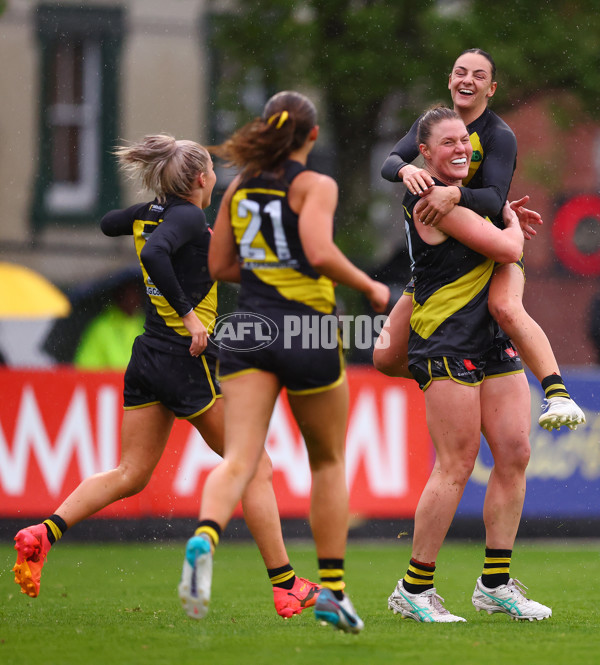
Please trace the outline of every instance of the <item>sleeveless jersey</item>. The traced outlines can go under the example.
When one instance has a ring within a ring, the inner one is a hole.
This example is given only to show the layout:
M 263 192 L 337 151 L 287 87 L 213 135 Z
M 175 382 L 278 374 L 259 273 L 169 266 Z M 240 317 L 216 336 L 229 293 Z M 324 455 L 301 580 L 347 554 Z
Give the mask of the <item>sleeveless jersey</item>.
M 300 163 L 289 160 L 284 163 L 282 174 L 276 174 L 263 172 L 242 182 L 232 196 L 230 208 L 231 223 L 241 264 L 241 286 L 238 303 L 238 310 L 280 308 L 329 314 L 335 311 L 334 287 L 330 279 L 317 273 L 310 265 L 303 251 L 298 230 L 298 215 L 289 208 L 288 192 L 293 179 L 306 168 Z
M 429 245 L 420 238 L 413 221 L 413 210 L 420 197 L 407 193 L 403 201 L 407 239 L 413 267 L 414 284 L 413 303 L 408 353 L 410 362 L 425 357 L 457 356 L 462 357 L 477 356 L 492 347 L 498 327 L 488 311 L 489 284 L 494 268 L 494 261 L 483 256 L 451 237 L 437 245 Z M 436 180 L 437 185 L 444 184 Z

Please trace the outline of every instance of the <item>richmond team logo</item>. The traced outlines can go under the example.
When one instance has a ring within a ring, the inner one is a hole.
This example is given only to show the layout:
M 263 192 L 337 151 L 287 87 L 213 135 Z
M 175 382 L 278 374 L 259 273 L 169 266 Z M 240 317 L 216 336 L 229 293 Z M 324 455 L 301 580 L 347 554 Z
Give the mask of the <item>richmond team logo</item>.
M 209 338 L 212 343 L 221 348 L 242 352 L 256 351 L 272 344 L 278 337 L 279 331 L 275 322 L 265 315 L 247 312 L 236 312 L 231 314 L 220 316 L 215 319 L 213 331 Z

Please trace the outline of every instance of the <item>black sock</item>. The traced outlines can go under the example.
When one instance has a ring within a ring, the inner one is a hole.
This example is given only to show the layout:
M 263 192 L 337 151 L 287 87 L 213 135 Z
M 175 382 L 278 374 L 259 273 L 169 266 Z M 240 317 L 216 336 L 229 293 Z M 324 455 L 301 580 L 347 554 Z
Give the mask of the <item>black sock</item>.
M 344 596 L 343 590 L 345 586 L 344 579 L 344 559 L 323 558 L 325 559 L 318 558 L 318 562 L 320 579 L 322 587 L 330 589 L 338 600 L 343 600 Z
M 296 578 L 295 573 L 290 563 L 274 569 L 266 569 L 273 587 L 278 587 L 289 590 L 292 589 Z
M 561 397 L 570 398 L 570 395 L 566 388 L 560 375 L 556 374 L 552 374 L 544 378 L 541 383 L 542 387 L 544 390 L 546 399 L 550 399 L 552 397 Z
M 51 545 L 53 544 L 62 537 L 68 528 L 68 526 L 62 518 L 56 514 L 53 514 L 43 522 L 46 528 L 48 539 Z
M 215 549 L 218 544 L 222 533 L 222 530 L 219 524 L 214 521 L 210 520 L 202 520 L 198 522 L 198 525 L 195 531 L 195 535 L 204 535 L 208 536 L 212 544 Z
M 485 557 L 483 571 L 481 578 L 483 585 L 488 588 L 495 588 L 502 585 L 507 584 L 510 578 L 510 572 L 509 572 L 512 554 L 512 550 L 496 549 L 485 548 Z
M 434 587 L 434 582 L 435 562 L 429 563 L 423 563 L 411 558 L 407 571 L 403 579 L 403 586 L 409 593 L 416 594 L 426 591 Z

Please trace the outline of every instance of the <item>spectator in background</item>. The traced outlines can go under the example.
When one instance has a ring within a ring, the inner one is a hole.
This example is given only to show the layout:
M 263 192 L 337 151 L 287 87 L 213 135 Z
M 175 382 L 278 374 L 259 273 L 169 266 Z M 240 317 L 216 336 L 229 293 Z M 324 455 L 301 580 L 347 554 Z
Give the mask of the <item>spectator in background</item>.
M 133 343 L 136 337 L 143 332 L 144 317 L 143 308 L 143 283 L 137 279 L 131 279 L 111 290 L 111 304 L 93 319 L 83 333 L 76 350 L 73 362 L 78 369 L 97 369 L 125 370 L 130 360 Z

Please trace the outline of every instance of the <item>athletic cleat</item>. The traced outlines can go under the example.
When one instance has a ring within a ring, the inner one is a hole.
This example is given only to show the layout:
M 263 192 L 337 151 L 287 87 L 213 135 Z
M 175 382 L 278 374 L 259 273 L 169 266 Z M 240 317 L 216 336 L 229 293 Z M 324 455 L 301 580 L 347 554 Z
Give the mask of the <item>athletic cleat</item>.
M 308 607 L 315 605 L 318 596 L 321 589 L 319 585 L 297 576 L 292 589 L 286 589 L 279 587 L 273 587 L 274 598 L 274 602 L 277 613 L 284 618 L 290 618 L 295 614 L 299 614 Z
M 410 618 L 419 622 L 438 622 L 442 623 L 461 622 L 466 622 L 464 618 L 451 614 L 443 605 L 444 599 L 436 593 L 436 589 L 433 588 L 418 594 L 412 594 L 405 590 L 402 578 L 398 583 L 393 593 L 388 599 L 388 608 L 396 614 L 401 614 L 403 618 Z
M 349 633 L 359 633 L 364 627 L 364 623 L 357 614 L 348 596 L 345 594 L 343 600 L 338 600 L 330 589 L 323 588 L 318 595 L 315 605 L 315 618 L 320 621 L 331 625 L 335 628 Z
M 200 619 L 207 615 L 211 593 L 212 573 L 212 559 L 211 544 L 209 540 L 200 534 L 189 539 L 186 546 L 186 552 L 184 560 L 181 581 L 178 587 L 178 594 L 180 598 L 185 612 L 193 619 Z
M 524 592 L 527 588 L 519 581 L 511 578 L 506 585 L 502 585 L 494 589 L 486 588 L 479 577 L 472 598 L 472 603 L 478 612 L 484 610 L 490 615 L 496 612 L 504 613 L 516 620 L 542 620 L 552 616 L 552 609 L 525 597 Z
M 539 418 L 539 423 L 542 428 L 549 430 L 555 429 L 559 430 L 562 425 L 566 425 L 570 430 L 575 430 L 578 424 L 584 424 L 586 421 L 585 415 L 581 408 L 570 398 L 562 397 L 552 397 L 546 400 L 545 410 Z
M 41 572 L 51 545 L 47 535 L 47 529 L 45 524 L 37 524 L 18 531 L 14 539 L 17 552 L 17 561 L 12 570 L 15 574 L 15 582 L 21 586 L 21 592 L 33 598 L 39 596 L 41 577 Z

